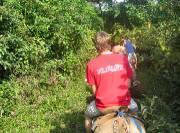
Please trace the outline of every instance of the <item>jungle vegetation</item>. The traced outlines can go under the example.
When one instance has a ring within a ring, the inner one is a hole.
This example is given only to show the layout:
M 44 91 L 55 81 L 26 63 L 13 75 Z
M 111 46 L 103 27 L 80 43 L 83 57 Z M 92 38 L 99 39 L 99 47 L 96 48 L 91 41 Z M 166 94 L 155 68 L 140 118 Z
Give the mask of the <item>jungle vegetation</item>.
M 138 64 L 137 75 L 141 82 L 145 91 L 143 98 L 137 99 L 141 116 L 144 121 L 148 133 L 176 133 L 180 132 L 180 52 L 180 1 L 176 0 L 125 0 L 121 2 L 114 0 L 15 0 L 0 0 L 0 102 L 0 132 L 13 132 L 21 133 L 28 132 L 43 132 L 80 133 L 84 131 L 84 113 L 86 106 L 86 97 L 90 95 L 90 91 L 84 80 L 86 63 L 97 54 L 91 39 L 96 32 L 103 30 L 109 33 L 115 41 L 118 41 L 122 35 L 127 35 L 136 47 L 136 52 L 138 56 Z

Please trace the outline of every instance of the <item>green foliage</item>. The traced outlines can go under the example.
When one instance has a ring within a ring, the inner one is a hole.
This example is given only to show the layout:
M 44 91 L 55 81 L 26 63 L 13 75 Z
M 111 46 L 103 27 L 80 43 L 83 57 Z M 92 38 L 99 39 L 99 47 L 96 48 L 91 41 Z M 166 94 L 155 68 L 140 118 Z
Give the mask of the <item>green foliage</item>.
M 86 38 L 90 38 L 89 33 L 96 28 L 100 29 L 102 21 L 97 17 L 96 13 L 91 6 L 90 6 L 84 1 L 76 0 L 78 1 L 65 0 L 67 1 L 39 1 L 29 0 L 31 1 L 19 0 L 15 1 L 8 0 L 3 2 L 3 6 L 0 7 L 1 12 L 0 15 L 0 27 L 1 31 L 0 36 L 0 45 L 1 49 L 0 53 L 1 65 L 1 69 L 12 74 L 18 75 L 19 74 L 27 74 L 31 73 L 34 69 L 38 69 L 39 66 L 43 64 L 44 61 L 51 59 L 65 60 L 68 62 L 69 59 L 71 63 L 72 59 L 69 58 L 69 54 L 71 54 L 71 58 L 78 53 L 80 47 L 82 47 L 86 39 Z
M 58 85 L 54 85 L 43 87 L 39 87 L 35 86 L 37 80 L 33 79 L 36 77 L 24 77 L 17 79 L 13 87 L 19 88 L 18 94 L 16 98 L 16 103 L 13 111 L 12 109 L 10 115 L 2 115 L 0 122 L 1 131 L 4 132 L 46 132 L 61 132 L 65 133 L 72 132 L 83 132 L 84 126 L 84 110 L 86 106 L 86 97 L 90 94 L 85 90 L 86 86 L 84 82 L 84 76 L 81 75 L 81 78 L 79 75 L 78 80 L 74 80 L 70 79 L 66 79 L 64 83 L 61 81 Z
M 17 83 L 13 81 L 9 82 L 5 81 L 1 84 L 0 85 L 0 98 L 1 102 L 0 107 L 0 115 L 1 117 L 5 115 L 11 115 L 9 114 L 13 115 L 13 112 L 15 108 L 16 102 L 17 104 L 17 98 L 19 90 L 19 88 L 17 84 L 15 84 Z
M 179 11 L 180 7 L 180 3 L 179 1 L 169 0 L 155 1 L 157 0 L 128 0 L 123 2 L 117 3 L 112 4 L 114 5 L 109 5 L 109 3 L 107 8 L 104 8 L 107 10 L 102 10 L 101 14 L 102 14 L 104 20 L 105 28 L 108 31 L 112 32 L 111 29 L 114 25 L 115 24 L 120 24 L 123 26 L 124 26 L 129 29 L 132 29 L 136 27 L 140 27 L 148 23 L 151 24 L 157 24 L 160 22 L 165 22 L 165 23 L 172 20 L 173 21 L 175 21 L 179 19 L 180 12 Z
M 152 0 L 129 0 L 119 3 L 115 3 L 111 0 L 103 0 L 97 1 L 101 7 L 99 12 L 104 20 L 103 22 L 97 14 L 98 11 L 84 0 L 28 0 L 0 0 L 0 78 L 1 82 L 0 87 L 0 101 L 1 99 L 0 110 L 1 115 L 0 126 L 3 132 L 71 132 L 83 132 L 83 114 L 86 104 L 85 100 L 89 93 L 85 88 L 87 88 L 84 82 L 85 65 L 89 59 L 95 56 L 96 52 L 92 44 L 91 38 L 95 32 L 103 27 L 102 24 L 105 24 L 105 29 L 112 32 L 114 41 L 119 41 L 122 35 L 127 35 L 136 47 L 138 58 L 138 74 L 148 94 L 145 98 L 139 101 L 142 114 L 147 128 L 147 132 L 152 133 L 156 132 L 161 133 L 180 132 L 178 127 L 180 118 L 179 113 L 180 109 L 179 105 L 180 67 L 180 47 L 179 42 L 180 34 L 180 27 L 179 23 L 180 17 L 180 2 L 172 0 Z M 104 2 L 107 7 L 103 7 Z
M 24 17 L 19 11 L 12 8 L 7 4 L 6 6 L 6 4 L 0 8 L 2 10 L 1 15 L 1 30 L 0 41 L 1 51 L 0 55 L 1 59 L 1 67 L 6 71 L 10 71 L 10 74 L 16 74 L 20 73 L 24 74 L 31 70 L 32 67 L 37 66 L 39 62 L 41 62 L 48 50 L 46 46 L 45 47 L 45 42 L 40 38 L 39 38 L 28 36 L 29 32 L 29 30 L 26 24 L 25 23 Z
M 169 106 L 165 107 L 164 110 L 160 110 L 161 114 L 158 114 L 157 117 L 152 116 L 147 120 L 146 118 L 147 123 L 154 125 L 161 125 L 157 128 L 153 127 L 148 127 L 148 132 L 171 132 L 171 129 L 177 127 L 175 125 L 179 124 L 179 98 L 180 72 L 179 70 L 180 66 L 179 61 L 180 63 L 179 56 L 179 35 L 180 31 L 179 26 L 180 28 L 179 21 L 180 17 L 178 12 L 174 9 L 179 7 L 179 2 L 166 1 L 161 1 L 157 3 L 150 2 L 149 4 L 140 6 L 135 4 L 131 5 L 125 4 L 127 8 L 127 6 L 134 7 L 127 9 L 129 19 L 132 23 L 134 28 L 130 30 L 118 24 L 114 25 L 113 30 L 114 30 L 113 37 L 117 42 L 122 35 L 127 35 L 136 47 L 136 51 L 138 56 L 139 70 L 145 72 L 145 69 L 149 70 L 155 76 L 154 80 L 150 80 L 150 75 L 143 77 L 142 82 L 149 79 L 148 84 L 144 84 L 144 87 L 148 85 L 147 90 L 152 95 L 156 95 L 162 99 L 166 104 L 169 104 Z M 160 107 L 164 103 L 158 102 L 154 106 Z M 163 114 L 164 113 L 170 118 L 175 120 L 173 121 L 165 118 Z M 135 20 L 131 20 L 132 17 L 131 14 L 135 16 Z M 165 112 L 169 107 L 171 113 Z M 152 82 L 157 82 L 154 86 Z M 137 26 L 136 21 L 140 23 Z M 173 110 L 174 116 L 171 115 Z M 148 104 L 147 100 L 144 104 Z M 165 128 L 165 127 L 169 127 L 169 130 Z M 175 130 L 172 132 L 177 132 L 180 130 L 176 131 Z M 142 12 L 142 17 L 137 16 L 139 15 L 141 16 Z M 140 14 L 136 13 L 140 11 Z M 148 108 L 148 111 L 152 110 Z M 167 123 L 163 123 L 164 120 Z M 132 10 L 134 10 L 135 14 Z
M 146 98 L 142 100 L 140 106 L 141 110 L 142 114 L 141 114 L 144 120 L 147 132 L 150 133 L 155 133 L 153 132 L 160 133 L 166 132 L 169 133 L 174 133 L 179 131 L 179 129 L 178 125 L 174 120 L 174 116 L 172 111 L 166 103 L 161 100 L 161 99 L 156 96 L 150 97 L 146 96 Z
M 92 55 L 85 51 L 94 51 L 91 39 L 92 35 L 96 29 L 100 29 L 102 26 L 102 21 L 97 15 L 95 10 L 86 1 L 78 0 L 74 1 L 70 0 L 65 0 L 61 1 L 57 0 L 51 1 L 36 1 L 32 0 L 28 1 L 24 0 L 6 0 L 1 2 L 0 11 L 0 72 L 1 70 L 0 79 L 3 80 L 6 76 L 8 80 L 13 76 L 12 82 L 10 81 L 3 82 L 0 85 L 1 93 L 0 97 L 2 102 L 0 107 L 1 111 L 1 117 L 11 116 L 18 105 L 25 105 L 30 106 L 38 103 L 41 98 L 41 89 L 45 90 L 51 87 L 59 86 L 65 88 L 69 85 L 69 79 L 75 76 L 75 72 L 79 76 L 81 75 L 84 67 L 83 63 L 87 61 Z

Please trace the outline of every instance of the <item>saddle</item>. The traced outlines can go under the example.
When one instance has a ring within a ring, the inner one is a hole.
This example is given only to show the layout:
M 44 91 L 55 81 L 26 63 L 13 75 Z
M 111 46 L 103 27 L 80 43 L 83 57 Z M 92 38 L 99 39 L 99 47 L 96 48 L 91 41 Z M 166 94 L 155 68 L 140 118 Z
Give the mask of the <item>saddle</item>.
M 104 113 L 104 115 L 99 117 L 94 120 L 93 119 L 93 124 L 92 129 L 94 132 L 95 133 L 146 133 L 145 130 L 143 123 L 137 117 L 137 116 L 130 114 L 127 111 L 127 107 L 120 107 L 118 111 L 114 112 L 112 111 L 113 109 L 109 110 L 111 109 L 105 110 L 107 111 L 102 113 Z

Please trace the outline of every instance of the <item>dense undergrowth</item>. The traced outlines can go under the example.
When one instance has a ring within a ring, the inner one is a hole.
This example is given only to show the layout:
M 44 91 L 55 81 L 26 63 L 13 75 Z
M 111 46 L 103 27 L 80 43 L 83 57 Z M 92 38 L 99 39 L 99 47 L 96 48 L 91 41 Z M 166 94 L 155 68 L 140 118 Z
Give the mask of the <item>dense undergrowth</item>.
M 86 97 L 90 95 L 89 88 L 84 82 L 85 68 L 87 61 L 96 55 L 91 39 L 94 33 L 103 28 L 103 22 L 107 31 L 111 31 L 112 37 L 117 42 L 122 35 L 126 34 L 131 38 L 136 47 L 138 58 L 138 63 L 137 76 L 141 81 L 146 93 L 142 99 L 137 99 L 142 119 L 144 119 L 146 128 L 148 133 L 176 133 L 180 132 L 180 123 L 179 110 L 180 100 L 179 95 L 180 77 L 180 50 L 179 39 L 180 33 L 179 24 L 178 3 L 173 6 L 169 6 L 168 1 L 161 1 L 158 5 L 153 5 L 150 1 L 150 5 L 139 5 L 130 1 L 126 3 L 122 3 L 102 12 L 103 17 L 99 16 L 97 11 L 89 4 L 82 0 L 58 0 L 50 1 L 42 0 L 36 1 L 32 0 L 28 1 L 22 0 L 4 0 L 0 2 L 0 90 L 0 132 L 42 132 L 79 133 L 84 132 L 84 111 L 86 107 Z M 112 27 L 107 27 L 111 15 L 114 15 Z M 146 15 L 153 9 L 154 16 Z M 122 16 L 127 16 L 125 21 Z M 165 17 L 172 18 L 170 21 Z M 157 13 L 161 11 L 163 15 Z M 136 10 L 136 14 L 132 13 Z M 120 7 L 121 10 L 117 12 Z
M 14 108 L 10 112 L 9 116 L 1 116 L 1 121 L 0 123 L 2 132 L 59 132 L 83 132 L 83 118 L 84 114 L 83 112 L 86 105 L 85 99 L 88 94 L 85 88 L 85 84 L 80 80 L 73 80 L 67 79 L 65 83 L 57 85 L 46 87 L 34 88 L 31 83 L 29 87 L 26 85 L 21 85 L 24 80 L 16 81 L 16 90 L 18 89 L 19 92 L 16 98 L 16 104 Z M 9 82 L 12 84 L 8 87 L 14 88 L 13 83 Z M 15 103 L 10 102 L 8 104 L 12 105 Z M 14 101 L 14 98 L 9 100 Z M 5 107 L 8 108 L 8 106 Z

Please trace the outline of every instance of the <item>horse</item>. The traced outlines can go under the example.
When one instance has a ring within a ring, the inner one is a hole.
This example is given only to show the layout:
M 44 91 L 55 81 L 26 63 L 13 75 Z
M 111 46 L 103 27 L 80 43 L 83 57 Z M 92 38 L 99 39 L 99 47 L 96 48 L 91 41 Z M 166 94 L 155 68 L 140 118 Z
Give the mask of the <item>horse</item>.
M 146 131 L 143 123 L 140 118 L 139 118 L 135 115 L 125 111 L 119 110 L 119 111 L 108 113 L 102 116 L 100 116 L 93 120 L 92 129 L 93 132 L 96 133 L 146 133 Z

